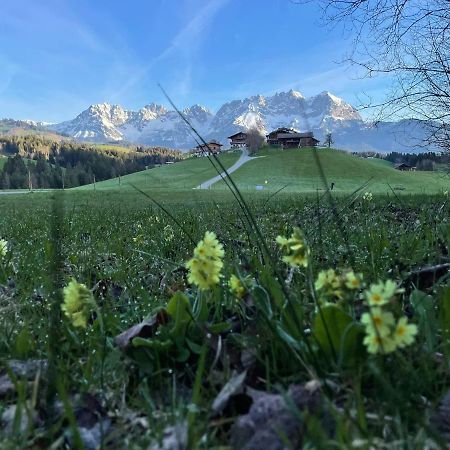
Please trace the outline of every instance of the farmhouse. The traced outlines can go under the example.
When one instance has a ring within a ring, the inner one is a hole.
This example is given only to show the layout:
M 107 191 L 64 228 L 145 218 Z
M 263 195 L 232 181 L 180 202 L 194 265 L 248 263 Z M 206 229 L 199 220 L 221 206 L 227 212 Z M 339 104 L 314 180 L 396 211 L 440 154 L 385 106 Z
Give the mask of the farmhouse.
M 316 146 L 319 142 L 314 136 L 312 132 L 301 133 L 294 129 L 290 128 L 278 128 L 267 135 L 267 141 L 269 145 L 278 146 L 284 148 L 288 148 L 309 147 Z
M 230 138 L 230 142 L 231 148 L 241 148 L 246 147 L 247 133 L 243 132 L 238 132 L 228 137 L 229 140 Z
M 402 171 L 412 171 L 416 170 L 416 167 L 411 166 L 405 163 L 400 163 L 395 166 L 395 169 Z
M 221 149 L 224 146 L 215 140 L 211 140 L 206 144 L 201 144 L 195 147 L 193 153 L 195 156 L 199 156 L 215 154 L 220 153 Z

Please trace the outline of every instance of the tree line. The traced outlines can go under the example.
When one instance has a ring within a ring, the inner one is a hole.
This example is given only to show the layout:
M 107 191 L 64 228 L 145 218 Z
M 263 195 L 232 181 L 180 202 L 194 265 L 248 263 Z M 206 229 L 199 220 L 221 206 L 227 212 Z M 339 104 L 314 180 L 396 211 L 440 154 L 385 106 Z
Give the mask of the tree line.
M 94 146 L 67 141 L 57 142 L 51 141 L 41 136 L 9 136 L 0 138 L 0 152 L 9 157 L 0 172 L 0 189 L 40 188 L 70 188 L 129 174 L 172 161 L 181 160 L 181 153 L 167 149 L 138 147 L 129 151 L 116 149 L 112 146 L 108 147 Z

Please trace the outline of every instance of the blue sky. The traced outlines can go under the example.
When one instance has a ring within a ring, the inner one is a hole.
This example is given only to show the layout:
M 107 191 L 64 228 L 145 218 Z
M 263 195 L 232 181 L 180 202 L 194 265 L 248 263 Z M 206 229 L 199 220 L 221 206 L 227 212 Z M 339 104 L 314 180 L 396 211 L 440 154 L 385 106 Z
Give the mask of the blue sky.
M 268 94 L 293 88 L 307 96 L 328 90 L 357 106 L 368 95 L 378 99 L 387 88 L 385 79 L 361 80 L 355 70 L 339 64 L 352 43 L 340 28 L 330 29 L 320 25 L 320 12 L 315 4 L 299 5 L 289 0 L 2 0 L 0 19 L 0 117 L 56 121 L 70 119 L 93 103 L 116 103 L 130 109 L 137 109 L 151 102 L 166 103 L 157 84 L 161 83 L 179 106 L 184 107 L 199 103 L 215 111 L 223 102 L 256 94 Z

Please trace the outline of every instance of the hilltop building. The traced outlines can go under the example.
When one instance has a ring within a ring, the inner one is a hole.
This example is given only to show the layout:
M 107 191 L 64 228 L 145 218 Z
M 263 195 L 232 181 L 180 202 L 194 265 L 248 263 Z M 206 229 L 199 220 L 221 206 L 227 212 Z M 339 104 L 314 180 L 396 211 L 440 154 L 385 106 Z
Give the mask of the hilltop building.
M 307 132 L 301 133 L 294 129 L 290 128 L 279 128 L 266 135 L 268 144 L 274 146 L 285 148 L 313 147 L 318 145 L 319 141 L 314 138 L 313 132 Z
M 241 131 L 230 136 L 227 138 L 231 140 L 230 141 L 231 148 L 243 148 L 247 146 L 247 133 Z
M 201 144 L 195 147 L 193 151 L 193 155 L 196 156 L 206 156 L 220 153 L 221 149 L 224 146 L 215 140 L 211 140 L 206 144 Z

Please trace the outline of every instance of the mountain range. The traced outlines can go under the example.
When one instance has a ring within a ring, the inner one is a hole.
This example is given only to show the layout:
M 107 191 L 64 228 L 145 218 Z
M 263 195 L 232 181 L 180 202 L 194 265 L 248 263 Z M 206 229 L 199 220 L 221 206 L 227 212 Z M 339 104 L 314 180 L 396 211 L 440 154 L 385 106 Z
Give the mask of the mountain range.
M 215 139 L 221 141 L 227 149 L 228 143 L 227 136 L 241 130 L 257 128 L 264 134 L 279 127 L 290 127 L 303 131 L 313 131 L 318 140 L 323 140 L 326 133 L 331 132 L 335 147 L 353 151 L 406 152 L 419 152 L 424 150 L 421 144 L 426 135 L 426 123 L 412 119 L 395 122 L 379 122 L 375 125 L 364 120 L 357 109 L 342 99 L 328 92 L 324 92 L 307 98 L 297 91 L 291 90 L 268 96 L 257 95 L 240 100 L 234 100 L 223 104 L 215 114 L 203 106 L 195 105 L 185 109 L 181 112 L 205 139 Z M 105 103 L 92 105 L 72 120 L 56 124 L 35 123 L 39 125 L 81 141 L 100 143 L 110 142 L 149 145 L 187 150 L 197 145 L 189 128 L 176 111 L 167 109 L 162 105 L 151 103 L 136 111 L 128 110 L 118 105 Z

